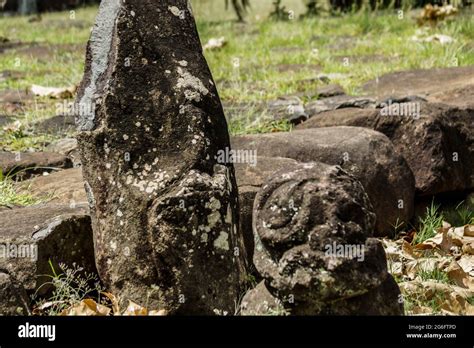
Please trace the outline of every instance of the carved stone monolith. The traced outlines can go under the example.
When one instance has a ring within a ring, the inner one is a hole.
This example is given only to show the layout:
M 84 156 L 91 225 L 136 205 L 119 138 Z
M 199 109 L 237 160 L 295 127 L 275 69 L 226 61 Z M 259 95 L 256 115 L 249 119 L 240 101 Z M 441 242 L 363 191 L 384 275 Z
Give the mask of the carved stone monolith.
M 229 147 L 229 135 L 219 96 L 203 54 L 190 5 L 187 0 L 103 0 L 88 45 L 85 74 L 77 98 L 77 122 L 80 132 L 78 138 L 82 161 L 85 184 L 92 215 L 97 268 L 104 284 L 123 301 L 132 300 L 151 309 L 164 309 L 171 314 L 233 314 L 246 276 L 246 251 L 238 226 L 238 199 L 233 166 L 228 163 L 218 163 L 219 153 Z

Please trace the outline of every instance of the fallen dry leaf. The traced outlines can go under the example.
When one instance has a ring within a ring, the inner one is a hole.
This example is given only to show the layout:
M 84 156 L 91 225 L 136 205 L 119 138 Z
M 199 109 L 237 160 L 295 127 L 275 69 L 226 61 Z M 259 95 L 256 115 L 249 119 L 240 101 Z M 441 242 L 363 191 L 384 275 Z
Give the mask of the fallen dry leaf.
M 466 225 L 464 228 L 464 234 L 462 234 L 466 237 L 474 237 L 474 225 Z
M 474 282 L 473 278 L 470 277 L 457 262 L 453 260 L 451 263 L 445 270 L 449 277 L 451 281 L 453 281 L 457 286 L 469 289 L 469 290 L 474 291 Z
M 111 313 L 111 309 L 103 305 L 97 303 L 91 299 L 85 299 L 78 304 L 72 307 L 65 310 L 61 314 L 61 316 L 107 316 Z
M 146 316 L 148 315 L 148 311 L 146 308 L 139 305 L 134 302 L 129 300 L 129 303 L 127 308 L 123 314 L 121 315 L 126 316 Z
M 114 315 L 120 315 L 120 309 L 119 302 L 116 296 L 110 293 L 106 292 L 102 292 L 103 295 L 107 297 L 110 301 L 112 306 L 112 310 Z

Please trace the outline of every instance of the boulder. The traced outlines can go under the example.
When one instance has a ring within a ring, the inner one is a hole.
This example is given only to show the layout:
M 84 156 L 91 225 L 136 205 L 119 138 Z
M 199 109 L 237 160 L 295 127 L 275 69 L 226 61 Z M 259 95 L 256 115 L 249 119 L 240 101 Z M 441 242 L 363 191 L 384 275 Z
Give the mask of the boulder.
M 57 115 L 50 118 L 40 121 L 36 123 L 32 126 L 34 133 L 39 134 L 52 134 L 58 136 L 66 136 L 74 133 L 76 129 L 75 126 L 75 120 L 73 115 Z
M 96 273 L 91 225 L 91 221 L 87 211 L 87 206 L 72 206 L 59 204 L 48 204 L 2 211 L 0 213 L 0 269 L 15 278 L 30 295 L 40 288 L 38 295 L 45 294 L 51 288 L 41 285 L 51 280 L 46 275 L 52 275 L 50 260 L 57 273 L 61 269 L 59 263 L 71 267 L 75 264 L 83 268 L 85 272 Z
M 125 304 L 130 300 L 150 308 L 163 309 L 172 314 L 198 314 L 233 313 L 246 279 L 247 257 L 238 219 L 238 194 L 232 162 L 218 162 L 219 154 L 229 148 L 227 125 L 215 85 L 204 57 L 189 2 L 184 0 L 171 1 L 131 0 L 125 2 L 103 0 L 88 45 L 84 78 L 78 91 L 77 108 L 78 142 L 82 160 L 84 179 L 92 216 L 97 267 L 104 285 Z
M 434 102 L 442 103 L 461 108 L 467 108 L 474 109 L 474 81 L 473 83 L 465 86 L 457 87 L 453 88 L 453 89 L 436 92 L 432 94 L 427 99 Z
M 18 153 L 4 152 L 0 152 L 0 169 L 3 174 L 11 176 L 15 175 L 23 178 L 27 178 L 36 174 L 41 174 L 45 172 L 50 172 L 58 169 L 71 168 L 72 164 L 71 160 L 65 156 L 60 154 L 47 152 Z
M 321 99 L 308 103 L 305 108 L 308 118 L 312 118 L 313 116 L 323 112 L 333 110 L 352 107 L 364 109 L 371 109 L 375 108 L 376 102 L 375 98 L 363 97 L 359 97 L 351 96 L 343 94 Z
M 253 226 L 256 238 L 254 261 L 257 270 L 263 278 L 269 292 L 281 301 L 282 306 L 294 315 L 306 315 L 325 314 L 335 301 L 347 300 L 363 295 L 380 286 L 389 277 L 384 250 L 380 242 L 372 237 L 375 217 L 368 197 L 359 181 L 338 166 L 333 166 L 318 162 L 297 164 L 293 169 L 279 171 L 266 182 L 255 198 Z M 386 302 L 396 300 L 387 294 Z M 381 309 L 373 307 L 370 311 L 377 312 Z
M 400 289 L 391 275 L 388 275 L 381 285 L 373 289 L 362 295 L 343 300 L 334 301 L 324 305 L 318 315 L 342 316 L 346 315 L 359 316 L 399 316 L 404 314 L 404 307 Z M 241 304 L 241 315 L 245 316 L 266 315 L 288 315 L 289 311 L 283 306 L 282 302 L 269 291 L 263 280 L 256 287 L 248 291 L 243 298 Z M 307 316 L 316 314 L 308 311 Z
M 308 116 L 305 111 L 305 108 L 300 98 L 296 96 L 288 96 L 286 97 L 282 97 L 277 100 L 269 102 L 267 108 L 266 112 L 270 116 L 272 120 L 286 120 L 292 124 L 298 124 L 307 120 Z
M 355 126 L 371 128 L 385 134 L 392 142 L 395 148 L 407 161 L 415 176 L 417 193 L 421 196 L 428 196 L 444 192 L 463 191 L 474 188 L 474 124 L 474 108 L 459 108 L 443 104 L 432 103 L 413 104 L 412 110 L 419 110 L 411 115 L 408 112 L 404 114 L 395 113 L 391 115 L 384 109 L 368 110 L 349 108 L 323 113 L 312 118 L 298 127 L 298 129 L 308 129 L 318 127 L 347 126 Z M 401 103 L 398 110 L 404 110 Z M 405 110 L 410 111 L 407 106 Z
M 474 84 L 474 66 L 467 66 L 463 67 L 438 68 L 426 69 L 419 69 L 389 73 L 368 82 L 362 86 L 362 90 L 368 95 L 376 96 L 379 100 L 389 97 L 416 95 L 427 98 L 430 101 L 437 102 L 440 95 L 447 93 L 453 93 L 453 91 L 471 86 L 471 91 Z M 456 98 L 451 101 L 448 99 L 444 101 L 455 106 L 459 106 L 462 100 Z
M 368 292 L 362 295 L 343 300 L 333 302 L 325 307 L 321 312 L 323 315 L 340 316 L 346 315 L 367 316 L 399 316 L 404 315 L 404 306 L 400 288 L 389 273 L 381 285 L 368 291 Z
M 377 216 L 376 234 L 380 236 L 394 234 L 394 225 L 409 221 L 413 215 L 414 197 L 415 188 L 413 174 L 403 158 L 397 154 L 388 138 L 382 134 L 368 129 L 355 127 L 330 127 L 314 129 L 301 130 L 285 133 L 275 133 L 232 137 L 232 146 L 236 149 L 257 150 L 258 156 L 270 156 L 291 158 L 301 162 L 319 161 L 333 165 L 340 164 L 344 169 L 353 174 L 363 185 L 371 201 Z
M 74 138 L 63 138 L 47 146 L 47 151 L 52 152 L 58 153 L 63 155 L 68 156 L 73 152 L 77 150 L 77 140 Z
M 51 144 L 46 147 L 46 151 L 58 153 L 68 157 L 72 163 L 74 168 L 81 167 L 80 156 L 77 147 L 77 139 L 73 138 L 63 138 Z
M 67 169 L 47 175 L 40 176 L 27 180 L 21 182 L 17 184 L 19 189 L 40 199 L 46 200 L 50 203 L 75 205 L 88 204 L 81 169 L 79 168 L 75 168 L 73 169 Z
M 326 98 L 345 95 L 345 91 L 344 91 L 343 87 L 338 84 L 328 84 L 317 89 L 317 94 L 319 98 Z

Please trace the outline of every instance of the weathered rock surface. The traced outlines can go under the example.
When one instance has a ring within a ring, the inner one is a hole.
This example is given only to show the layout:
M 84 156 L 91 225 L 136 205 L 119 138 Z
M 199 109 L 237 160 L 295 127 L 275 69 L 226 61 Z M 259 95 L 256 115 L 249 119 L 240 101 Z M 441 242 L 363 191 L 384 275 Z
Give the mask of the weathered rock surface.
M 33 293 L 46 281 L 51 279 L 43 276 L 53 274 L 48 260 L 53 263 L 54 269 L 59 270 L 59 263 L 63 263 L 70 267 L 75 263 L 88 272 L 96 273 L 91 224 L 90 218 L 87 214 L 87 206 L 77 206 L 73 208 L 68 205 L 56 204 L 50 204 L 0 211 L 0 269 L 15 278 L 29 293 Z M 39 291 L 40 295 L 46 292 L 48 288 L 44 287 Z
M 318 314 L 322 315 L 341 316 L 345 315 L 366 316 L 398 316 L 404 314 L 404 308 L 400 289 L 390 274 L 379 287 L 370 290 L 365 294 L 344 300 L 335 301 L 325 304 Z M 243 298 L 241 305 L 241 315 L 247 316 L 262 315 L 288 315 L 289 311 L 283 306 L 282 301 L 270 293 L 263 280 L 256 287 L 248 291 Z M 308 312 L 307 315 L 313 315 L 316 313 Z
M 345 91 L 344 91 L 343 87 L 338 84 L 328 84 L 317 89 L 317 95 L 321 98 L 327 98 L 337 96 L 345 95 Z
M 368 292 L 362 295 L 350 298 L 345 300 L 335 301 L 327 305 L 322 309 L 321 314 L 326 315 L 335 315 L 340 316 L 345 315 L 368 316 L 399 316 L 404 314 L 404 307 L 399 286 L 397 284 L 391 275 L 389 274 L 381 285 L 368 291 Z
M 41 174 L 45 172 L 50 172 L 56 169 L 72 168 L 72 164 L 71 160 L 65 156 L 60 154 L 45 152 L 19 153 L 0 152 L 0 168 L 3 174 L 12 176 L 16 174 L 21 177 L 26 178 L 34 174 Z
M 466 88 L 472 92 L 472 88 L 474 85 L 474 66 L 467 66 L 465 67 L 437 68 L 433 69 L 420 69 L 390 73 L 368 82 L 362 87 L 364 92 L 370 95 L 374 95 L 380 99 L 397 96 L 417 95 L 422 97 L 426 97 L 429 101 L 435 102 L 440 101 L 440 95 L 447 93 L 456 93 L 455 90 L 466 90 Z M 464 98 L 462 93 L 452 99 L 447 98 L 442 102 L 451 103 L 455 106 L 461 106 Z
M 46 151 L 58 153 L 68 157 L 71 161 L 74 168 L 80 167 L 81 165 L 80 157 L 78 149 L 77 139 L 73 138 L 63 138 L 58 141 L 51 144 L 46 147 Z
M 75 119 L 73 115 L 58 115 L 41 121 L 36 123 L 32 126 L 34 132 L 38 134 L 51 134 L 63 136 L 69 135 L 75 132 Z
M 10 316 L 23 315 L 23 316 L 31 314 L 29 307 L 29 300 L 25 290 L 21 284 L 8 274 L 0 271 L 0 316 Z
M 268 290 L 266 286 L 264 281 L 261 281 L 256 287 L 248 291 L 243 298 L 241 304 L 241 315 L 246 316 L 279 315 L 286 314 L 286 310 L 283 306 L 280 300 L 272 295 Z
M 105 0 L 101 4 L 97 20 L 88 45 L 85 76 L 78 93 L 78 125 L 81 131 L 78 137 L 86 186 L 92 213 L 97 265 L 101 278 L 107 287 L 124 301 L 129 299 L 152 308 L 166 309 L 169 314 L 196 314 L 233 313 L 246 275 L 246 252 L 238 221 L 238 199 L 233 166 L 229 163 L 217 163 L 217 154 L 229 147 L 227 126 L 215 85 L 203 55 L 189 2 L 184 0 L 173 1 L 131 0 L 124 2 Z
M 20 190 L 27 192 L 35 197 L 46 200 L 50 203 L 75 205 L 88 204 L 82 174 L 80 167 L 74 169 L 67 169 L 44 176 L 40 176 L 18 183 L 18 186 Z
M 305 106 L 305 110 L 308 116 L 308 118 L 312 118 L 313 116 L 323 112 L 333 110 L 352 107 L 365 109 L 366 108 L 371 109 L 375 108 L 376 102 L 375 98 L 363 97 L 356 97 L 343 94 L 317 100 L 309 103 Z
M 235 164 L 235 169 L 239 194 L 240 212 L 240 218 L 241 228 L 249 255 L 249 259 L 253 258 L 254 238 L 252 227 L 252 218 L 254 199 L 264 182 L 277 171 L 287 168 L 288 169 L 294 167 L 298 162 L 289 158 L 267 157 L 257 157 L 255 165 L 248 163 L 239 163 Z
M 356 109 L 352 108 L 323 113 L 312 118 L 298 127 L 298 129 L 307 129 L 317 127 L 346 126 L 357 126 L 371 128 L 383 133 L 389 137 L 397 151 L 406 159 L 414 174 L 416 181 L 416 187 L 419 195 L 433 195 L 438 193 L 468 190 L 474 188 L 474 124 L 474 108 L 458 108 L 443 104 L 429 103 L 419 103 L 419 114 L 408 115 L 384 115 L 382 109 L 372 110 Z
M 453 106 L 461 108 L 469 108 L 474 109 L 474 81 L 472 84 L 460 87 L 456 87 L 452 89 L 433 93 L 428 98 L 429 101 L 443 103 Z
M 258 155 L 291 158 L 301 162 L 319 161 L 334 165 L 338 164 L 351 173 L 362 183 L 371 201 L 377 216 L 376 235 L 388 235 L 393 233 L 395 224 L 409 221 L 413 215 L 414 195 L 415 190 L 413 174 L 403 158 L 397 154 L 388 138 L 382 134 L 368 129 L 353 127 L 331 127 L 296 131 L 285 133 L 277 133 L 256 135 L 238 136 L 232 138 L 232 146 L 236 149 L 257 150 Z
M 317 162 L 296 165 L 293 169 L 278 171 L 262 188 L 255 200 L 253 225 L 256 238 L 254 261 L 256 268 L 264 279 L 268 290 L 271 294 L 281 300 L 281 304 L 294 315 L 305 315 L 324 314 L 329 311 L 332 302 L 355 298 L 381 286 L 388 277 L 385 254 L 380 242 L 372 237 L 375 218 L 369 199 L 361 183 L 338 166 L 333 166 Z M 386 302 L 397 301 L 388 294 Z M 381 312 L 380 308 L 369 308 L 373 312 Z
M 48 145 L 46 149 L 50 152 L 58 153 L 63 155 L 68 156 L 73 152 L 77 150 L 77 139 L 73 138 L 63 138 L 49 145 Z
M 287 96 L 274 101 L 269 102 L 266 111 L 273 120 L 286 120 L 293 124 L 298 124 L 307 120 L 308 116 L 305 111 L 305 108 L 302 101 L 299 97 L 295 96 Z

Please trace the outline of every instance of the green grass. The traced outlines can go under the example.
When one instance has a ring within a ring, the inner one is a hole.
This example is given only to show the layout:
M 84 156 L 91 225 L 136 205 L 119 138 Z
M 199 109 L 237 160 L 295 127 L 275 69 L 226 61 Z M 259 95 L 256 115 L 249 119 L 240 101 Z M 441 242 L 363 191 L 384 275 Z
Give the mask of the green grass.
M 421 243 L 430 238 L 434 237 L 436 234 L 438 229 L 442 226 L 443 218 L 442 214 L 439 210 L 439 206 L 434 204 L 434 200 L 426 210 L 426 213 L 424 217 L 419 219 L 419 227 L 415 238 L 413 242 L 415 245 Z
M 20 193 L 16 184 L 8 174 L 4 175 L 0 169 L 0 208 L 7 207 L 11 208 L 19 206 L 27 206 L 37 204 L 41 202 L 41 200 L 32 196 L 32 195 L 27 192 L 29 190 L 24 190 Z
M 37 119 L 37 115 L 32 115 L 30 120 L 30 115 L 26 114 L 22 122 L 18 121 L 0 130 L 0 144 L 1 150 L 13 152 L 45 150 L 43 149 L 53 141 L 58 139 L 60 137 L 50 134 L 38 134 L 34 132 L 34 123 Z
M 52 274 L 44 275 L 48 280 L 41 285 L 31 297 L 34 302 L 35 314 L 42 315 L 55 316 L 60 315 L 63 311 L 76 305 L 82 301 L 89 298 L 93 299 L 100 303 L 102 302 L 101 295 L 104 290 L 96 274 L 86 272 L 79 266 L 74 264 L 70 267 L 64 264 L 60 263 L 59 268 L 61 272 L 56 272 L 51 259 L 49 262 Z M 47 299 L 38 298 L 38 292 L 45 287 L 52 288 L 51 296 Z
M 422 281 L 428 281 L 432 280 L 438 282 L 438 283 L 453 284 L 449 277 L 447 273 L 441 270 L 437 269 L 432 269 L 434 270 L 419 270 L 417 273 L 419 277 L 420 277 Z
M 339 73 L 343 75 L 333 81 L 342 85 L 349 94 L 357 93 L 361 84 L 389 72 L 409 69 L 473 65 L 474 61 L 474 26 L 471 12 L 467 11 L 454 20 L 446 21 L 435 27 L 425 27 L 425 36 L 437 33 L 452 36 L 457 41 L 445 46 L 435 43 L 416 43 L 410 40 L 419 28 L 416 24 L 414 12 L 406 11 L 403 19 L 399 19 L 397 12 L 392 10 L 372 12 L 363 11 L 335 16 L 323 15 L 302 20 L 298 19 L 304 11 L 304 2 L 300 0 L 286 0 L 281 3 L 294 12 L 296 19 L 287 21 L 268 20 L 268 16 L 272 9 L 272 0 L 255 1 L 245 24 L 235 22 L 233 11 L 225 11 L 224 1 L 210 0 L 195 0 L 193 5 L 201 40 L 205 43 L 211 38 L 224 36 L 228 43 L 223 49 L 204 52 L 224 103 L 229 109 L 234 105 L 247 105 L 236 113 L 228 113 L 231 134 L 266 132 L 291 129 L 287 124 L 270 124 L 253 105 L 264 104 L 281 96 L 297 93 L 315 95 L 316 89 L 323 83 L 316 79 L 318 74 Z M 35 43 L 43 52 L 27 51 L 24 47 L 0 54 L 0 69 L 21 72 L 20 78 L 0 81 L 0 91 L 6 88 L 24 90 L 35 84 L 57 87 L 78 84 L 82 78 L 84 63 L 84 50 L 97 9 L 93 6 L 76 10 L 75 18 L 71 20 L 69 11 L 44 15 L 42 21 L 31 23 L 24 17 L 0 18 L 0 36 L 26 43 Z M 14 115 L 20 118 L 42 119 L 56 115 L 54 106 L 57 101 L 37 97 L 35 103 L 27 104 L 24 111 Z M 16 149 L 25 149 L 32 144 L 20 143 L 14 146 L 6 144 Z M 0 149 L 7 145 L 0 139 Z M 43 139 L 33 139 L 33 144 Z
M 453 226 L 460 227 L 469 224 L 474 224 L 474 202 L 470 202 L 462 201 L 457 206 L 452 209 L 448 209 L 442 212 L 446 221 L 450 223 Z
M 445 294 L 440 291 L 436 291 L 430 299 L 426 298 L 425 294 L 420 293 L 416 293 L 409 296 L 404 296 L 404 308 L 406 313 L 409 313 L 413 311 L 414 307 L 427 307 L 431 309 L 431 314 L 437 314 L 441 313 L 441 308 L 440 303 L 442 303 L 446 298 Z

